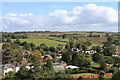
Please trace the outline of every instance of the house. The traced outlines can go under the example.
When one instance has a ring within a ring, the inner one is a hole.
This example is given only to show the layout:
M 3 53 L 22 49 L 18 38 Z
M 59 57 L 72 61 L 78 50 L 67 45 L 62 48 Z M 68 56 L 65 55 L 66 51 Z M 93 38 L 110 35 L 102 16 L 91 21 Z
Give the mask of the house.
M 119 68 L 120 67 L 120 63 L 117 63 L 113 65 L 114 68 L 117 67 Z
M 21 64 L 16 66 L 15 66 L 11 64 L 6 64 L 4 65 L 0 65 L 0 75 L 5 75 L 9 72 L 11 71 L 16 72 L 18 72 L 19 71 L 21 66 L 23 66 Z M 30 69 L 30 65 L 29 64 L 25 67 L 29 69 Z M 32 65 L 32 67 L 33 67 L 33 66 Z
M 65 70 L 65 67 L 68 65 L 63 61 L 56 61 L 58 62 L 54 62 L 53 65 L 54 70 L 59 71 Z
M 96 53 L 96 51 L 87 49 L 85 50 L 80 50 L 77 48 L 72 48 L 71 50 L 74 52 L 82 52 L 90 55 Z
M 66 69 L 61 65 L 54 65 L 53 67 L 55 71 L 62 71 Z
M 56 65 L 62 65 L 64 67 L 68 66 L 67 65 L 67 63 L 63 61 L 59 60 L 61 61 L 54 62 L 53 65 L 53 66 Z
M 10 64 L 6 64 L 2 66 L 2 72 L 3 70 L 2 74 L 5 75 L 9 72 L 11 71 L 16 72 L 16 68 L 15 70 L 16 67 L 14 65 Z
M 23 56 L 24 55 L 28 55 L 32 54 L 32 52 L 24 50 L 25 51 L 22 51 Z
M 52 59 L 52 56 L 47 54 L 47 55 L 42 56 L 42 58 L 48 60 L 48 59 Z
M 67 69 L 69 68 L 72 69 L 79 68 L 79 67 L 71 65 L 69 65 L 64 68 Z
M 96 51 L 92 50 L 88 50 L 87 48 L 84 52 L 83 50 L 80 52 L 83 52 L 90 55 L 96 53 Z
M 72 48 L 71 50 L 74 52 L 79 52 L 82 51 L 77 48 Z
M 112 55 L 112 57 L 116 57 L 120 58 L 120 56 L 118 55 Z
M 62 54 L 57 54 L 56 58 L 60 59 L 61 57 L 62 59 Z

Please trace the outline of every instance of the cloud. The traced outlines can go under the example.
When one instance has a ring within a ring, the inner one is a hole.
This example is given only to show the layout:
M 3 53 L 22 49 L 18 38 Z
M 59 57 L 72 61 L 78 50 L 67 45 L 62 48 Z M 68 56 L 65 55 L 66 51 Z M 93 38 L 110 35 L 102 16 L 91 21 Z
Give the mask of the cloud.
M 20 16 L 33 16 L 33 14 L 31 13 L 25 14 L 27 13 L 23 14 L 20 14 Z
M 112 7 L 98 6 L 95 4 L 86 4 L 88 5 L 81 6 L 77 6 L 73 8 L 73 9 L 69 11 L 65 10 L 56 10 L 52 12 L 48 13 L 48 15 L 34 15 L 31 13 L 18 14 L 12 13 L 6 14 L 6 16 L 3 16 L 3 26 L 6 27 L 2 29 L 6 31 L 10 31 L 29 30 L 48 30 L 71 31 L 89 31 L 113 31 L 111 30 L 117 31 L 118 15 L 118 14 L 117 10 L 113 9 Z
M 12 13 L 8 13 L 10 14 L 6 14 L 6 16 L 16 16 L 16 14 Z
M 51 6 L 47 6 L 47 7 L 58 8 L 62 7 L 66 7 L 67 6 L 62 6 L 55 5 Z

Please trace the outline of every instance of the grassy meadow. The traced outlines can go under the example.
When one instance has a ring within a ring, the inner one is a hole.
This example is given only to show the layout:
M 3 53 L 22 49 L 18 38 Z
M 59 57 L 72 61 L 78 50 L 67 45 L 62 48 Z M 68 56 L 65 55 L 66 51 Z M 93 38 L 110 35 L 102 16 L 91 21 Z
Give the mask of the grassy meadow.
M 74 77 L 85 76 L 89 76 L 96 75 L 98 74 L 88 73 L 82 73 L 80 74 L 72 74 L 70 75 Z
M 25 41 L 29 43 L 33 43 L 37 46 L 38 46 L 43 43 L 44 43 L 48 46 L 50 47 L 51 46 L 56 46 L 60 44 L 65 45 L 66 43 L 65 42 L 61 42 L 53 40 L 42 38 L 44 39 L 39 38 L 41 39 L 35 38 L 30 38 L 26 39 L 18 39 L 22 42 L 24 42 Z M 13 38 L 13 40 L 14 40 L 14 39 Z

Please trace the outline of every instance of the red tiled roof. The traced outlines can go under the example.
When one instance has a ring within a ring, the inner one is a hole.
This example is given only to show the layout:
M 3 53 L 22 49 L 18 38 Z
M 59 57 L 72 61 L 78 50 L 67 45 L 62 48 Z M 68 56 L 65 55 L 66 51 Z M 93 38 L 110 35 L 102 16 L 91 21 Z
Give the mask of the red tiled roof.
M 99 78 L 99 75 L 93 75 L 91 76 L 83 76 L 83 78 Z M 103 76 L 106 77 L 111 77 L 112 75 L 112 73 L 107 73 Z M 78 80 L 78 77 L 74 77 L 74 80 Z
M 92 78 L 98 78 L 100 76 L 98 75 L 92 75 Z
M 91 76 L 83 76 L 83 78 L 91 78 Z
M 103 76 L 105 77 L 111 77 L 112 75 L 112 73 L 108 73 Z

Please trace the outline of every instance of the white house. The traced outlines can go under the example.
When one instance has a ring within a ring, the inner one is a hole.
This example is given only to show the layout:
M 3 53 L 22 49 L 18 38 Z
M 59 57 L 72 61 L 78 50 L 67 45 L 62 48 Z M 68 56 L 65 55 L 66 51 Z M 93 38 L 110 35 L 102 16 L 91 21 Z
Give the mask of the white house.
M 70 68 L 71 69 L 79 68 L 79 67 L 71 65 L 69 65 L 65 67 L 66 69 Z
M 116 57 L 120 58 L 120 56 L 118 55 L 112 55 L 112 57 Z
M 79 52 L 82 51 L 77 48 L 72 48 L 71 50 L 74 52 Z
M 7 74 L 8 72 L 12 71 L 17 72 L 14 70 L 16 70 L 14 65 L 10 64 L 5 64 L 5 66 L 4 64 L 2 68 L 3 72 L 3 75 Z
M 90 55 L 96 53 L 96 51 L 92 50 L 84 50 L 86 51 L 81 51 L 83 52 Z
M 20 66 L 22 65 L 16 66 L 15 66 L 11 64 L 4 64 L 6 65 L 2 65 L 0 66 L 0 70 L 3 70 L 1 71 L 0 72 L 1 75 L 5 75 L 9 72 L 11 71 L 16 72 L 18 72 L 20 70 Z M 30 68 L 29 64 L 27 67 L 26 65 L 26 68 L 30 69 Z M 32 65 L 31 67 L 33 67 Z
M 56 58 L 62 58 L 62 54 L 57 54 Z

